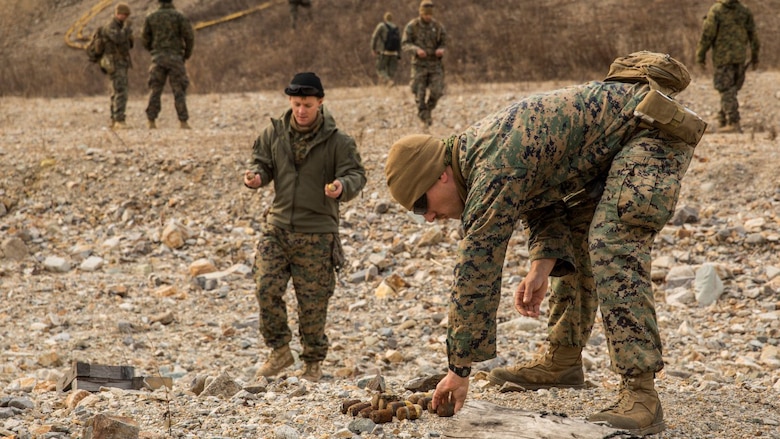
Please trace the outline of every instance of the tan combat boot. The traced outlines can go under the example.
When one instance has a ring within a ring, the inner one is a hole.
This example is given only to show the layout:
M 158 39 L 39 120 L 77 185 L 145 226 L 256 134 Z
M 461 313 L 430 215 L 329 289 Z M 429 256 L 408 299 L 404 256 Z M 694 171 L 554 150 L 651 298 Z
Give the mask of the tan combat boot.
M 618 401 L 609 407 L 587 418 L 589 422 L 605 422 L 615 428 L 627 430 L 632 434 L 640 436 L 659 433 L 665 429 L 661 404 L 657 393 L 654 388 L 654 372 L 650 372 L 634 377 L 624 376 L 621 383 Z
M 124 130 L 128 128 L 128 125 L 123 121 L 114 121 L 112 125 L 112 129 L 115 130 Z
M 266 361 L 256 373 L 256 377 L 271 377 L 276 375 L 288 367 L 294 364 L 294 359 L 288 344 L 273 350 Z
M 187 121 L 180 121 L 180 128 L 183 129 L 187 129 L 187 130 L 191 129 Z
M 155 129 L 157 128 L 156 123 L 154 119 L 148 119 L 147 124 L 148 128 L 151 129 Z
M 544 353 L 529 361 L 505 368 L 494 368 L 487 377 L 490 382 L 497 385 L 502 385 L 508 381 L 529 390 L 547 389 L 553 387 L 581 389 L 585 387 L 581 353 L 583 348 L 557 345 L 549 345 Z
M 304 370 L 300 377 L 302 379 L 312 382 L 318 382 L 322 377 L 321 365 L 320 362 L 306 362 Z

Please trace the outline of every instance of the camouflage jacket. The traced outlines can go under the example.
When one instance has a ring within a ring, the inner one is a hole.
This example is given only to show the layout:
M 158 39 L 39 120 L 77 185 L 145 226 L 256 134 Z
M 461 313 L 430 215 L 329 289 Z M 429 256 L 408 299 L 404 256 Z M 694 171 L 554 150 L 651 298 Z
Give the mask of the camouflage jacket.
M 104 56 L 110 57 L 115 65 L 119 66 L 123 65 L 127 67 L 132 67 L 130 52 L 134 45 L 134 40 L 131 25 L 129 20 L 124 23 L 113 17 L 102 29 L 101 32 L 104 39 Z
M 458 136 L 444 140 L 451 152 L 446 164 L 451 166 L 465 207 L 461 219 L 465 234 L 459 245 L 450 306 L 447 345 L 450 364 L 484 361 L 496 355 L 496 317 L 501 291 L 502 270 L 508 243 L 517 223 L 523 220 L 529 227 L 530 259 L 557 258 L 558 262 L 552 274 L 561 275 L 571 272 L 574 268 L 569 230 L 550 211 L 566 196 L 586 187 L 588 183 L 600 177 L 609 169 L 612 159 L 628 138 L 650 132 L 639 128 L 639 119 L 633 115 L 635 108 L 649 90 L 648 85 L 614 82 L 592 82 L 528 97 L 474 124 Z
M 275 194 L 267 219 L 269 223 L 288 231 L 306 233 L 337 233 L 339 224 L 339 201 L 348 201 L 356 197 L 366 184 L 365 170 L 354 139 L 337 128 L 335 120 L 323 106 L 321 111 L 324 119 L 322 127 L 314 134 L 302 163 L 296 165 L 293 155 L 290 132 L 290 120 L 293 110 L 287 110 L 279 119 L 273 118 L 253 144 L 253 154 L 248 168 L 261 175 L 263 187 L 273 182 Z M 343 191 L 338 201 L 324 195 L 324 186 L 338 177 L 343 186 Z
M 409 22 L 405 27 L 402 38 L 402 49 L 403 51 L 412 53 L 412 65 L 429 64 L 436 64 L 441 63 L 441 58 L 435 57 L 435 51 L 440 48 L 446 48 L 447 35 L 444 26 L 439 22 L 432 18 L 430 22 L 426 24 L 419 16 Z M 417 49 L 421 49 L 426 52 L 426 58 L 419 58 L 416 54 Z
M 750 45 L 751 61 L 758 62 L 760 44 L 756 32 L 755 22 L 751 11 L 737 0 L 718 0 L 710 9 L 704 20 L 701 36 L 696 50 L 696 61 L 704 64 L 707 52 L 711 47 L 713 65 L 717 67 L 729 64 L 744 64 L 747 59 L 748 44 Z
M 396 28 L 397 26 L 391 22 L 381 21 L 375 28 L 372 34 L 371 41 L 371 51 L 375 53 L 392 55 L 398 52 L 385 52 L 385 43 L 386 42 L 389 30 L 388 27 Z
M 162 3 L 158 9 L 147 16 L 145 20 L 142 32 L 142 39 L 143 47 L 151 53 L 153 59 L 159 56 L 181 56 L 185 61 L 191 57 L 194 45 L 194 30 L 190 22 L 185 16 L 175 9 L 173 5 Z

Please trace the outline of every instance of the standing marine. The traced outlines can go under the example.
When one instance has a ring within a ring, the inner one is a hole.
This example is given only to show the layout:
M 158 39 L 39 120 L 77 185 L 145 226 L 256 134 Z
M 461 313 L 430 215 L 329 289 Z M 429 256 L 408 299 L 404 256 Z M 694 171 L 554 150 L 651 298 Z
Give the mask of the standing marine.
M 174 104 L 180 124 L 181 129 L 189 129 L 188 121 L 189 117 L 186 101 L 186 91 L 190 83 L 187 74 L 185 63 L 192 55 L 194 44 L 194 30 L 189 20 L 173 6 L 172 0 L 159 0 L 160 5 L 158 9 L 147 16 L 143 26 L 142 39 L 144 48 L 150 52 L 152 57 L 148 83 L 151 90 L 146 111 L 148 122 L 148 127 L 152 129 L 156 128 L 156 121 L 161 109 L 161 95 L 166 82 L 170 83 L 174 98 Z
M 100 30 L 104 43 L 104 52 L 100 62 L 101 69 L 110 77 L 112 87 L 111 104 L 111 128 L 115 130 L 127 128 L 126 121 L 126 109 L 128 98 L 128 70 L 132 65 L 130 50 L 134 47 L 134 42 L 131 24 L 128 19 L 131 13 L 129 6 L 125 3 L 118 3 L 115 8 L 114 17 Z
M 746 70 L 749 64 L 755 70 L 758 66 L 760 45 L 752 12 L 737 0 L 717 0 L 704 19 L 701 36 L 697 47 L 696 62 L 703 67 L 706 65 L 706 54 L 711 48 L 714 70 L 714 87 L 720 94 L 721 106 L 718 114 L 719 132 L 741 132 L 739 106 L 737 94 L 744 84 Z M 748 45 L 751 55 L 748 61 L 747 54 Z
M 444 69 L 442 60 L 445 51 L 447 36 L 444 26 L 440 22 L 433 18 L 434 10 L 434 3 L 430 0 L 423 0 L 419 7 L 419 16 L 411 20 L 405 27 L 402 40 L 402 47 L 404 51 L 412 53 L 411 66 L 411 88 L 414 95 L 419 117 L 425 129 L 433 123 L 431 113 L 444 93 Z

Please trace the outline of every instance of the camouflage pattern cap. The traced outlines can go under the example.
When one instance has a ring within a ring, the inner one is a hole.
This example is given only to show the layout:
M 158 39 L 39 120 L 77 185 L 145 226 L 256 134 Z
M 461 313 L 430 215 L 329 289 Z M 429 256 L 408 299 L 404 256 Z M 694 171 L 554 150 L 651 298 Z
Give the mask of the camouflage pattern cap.
M 118 3 L 115 7 L 115 15 L 123 14 L 128 15 L 132 14 L 129 5 L 125 3 Z
M 422 0 L 419 7 L 419 13 L 422 14 L 427 14 L 432 15 L 434 11 L 434 3 L 430 0 Z
M 429 135 L 408 135 L 398 140 L 390 149 L 385 167 L 386 181 L 392 197 L 408 210 L 412 210 L 414 204 L 437 180 L 445 170 L 444 158 L 445 152 L 445 147 L 442 141 Z

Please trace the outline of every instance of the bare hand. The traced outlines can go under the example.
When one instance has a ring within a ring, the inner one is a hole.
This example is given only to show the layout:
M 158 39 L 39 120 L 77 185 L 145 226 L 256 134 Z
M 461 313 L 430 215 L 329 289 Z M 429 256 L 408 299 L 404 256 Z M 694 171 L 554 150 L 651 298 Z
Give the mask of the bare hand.
M 549 284 L 549 275 L 557 260 L 555 259 L 540 259 L 532 262 L 531 269 L 518 286 L 514 295 L 514 300 L 515 308 L 521 315 L 529 317 L 538 317 L 540 314 L 540 306 L 546 294 Z
M 437 58 L 442 58 L 444 54 L 445 50 L 446 49 L 440 48 L 438 49 L 436 49 L 435 54 Z
M 335 199 L 339 197 L 343 191 L 343 186 L 341 182 L 337 179 L 330 183 L 325 185 L 325 196 Z
M 454 403 L 454 412 L 457 413 L 463 406 L 468 393 L 469 385 L 469 377 L 463 378 L 457 375 L 450 370 L 445 377 L 438 383 L 434 392 L 431 403 L 434 410 L 441 405 Z
M 255 189 L 261 186 L 262 182 L 260 174 L 256 174 L 252 171 L 246 169 L 244 176 L 244 184 L 249 187 Z
M 426 53 L 423 49 L 417 49 L 416 53 L 417 53 L 418 58 L 426 58 L 427 54 Z

